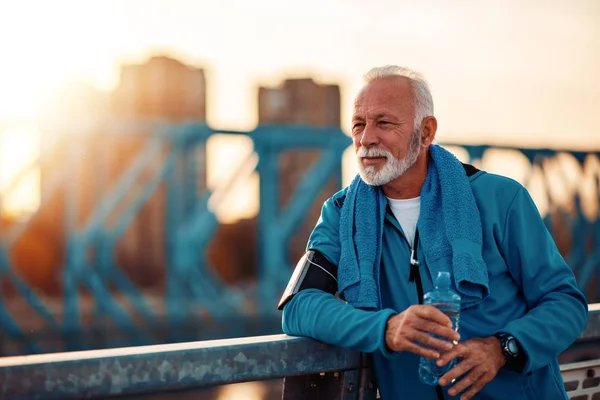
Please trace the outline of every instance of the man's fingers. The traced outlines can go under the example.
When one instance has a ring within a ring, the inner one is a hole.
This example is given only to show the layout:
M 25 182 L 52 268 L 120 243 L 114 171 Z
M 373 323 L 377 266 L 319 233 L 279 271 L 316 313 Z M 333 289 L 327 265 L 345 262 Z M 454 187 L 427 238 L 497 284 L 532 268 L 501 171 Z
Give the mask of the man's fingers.
M 439 357 L 439 353 L 437 351 L 430 349 L 428 349 L 413 343 L 408 343 L 405 348 L 406 348 L 406 351 L 422 356 L 426 358 L 435 360 Z
M 490 382 L 492 378 L 487 376 L 489 375 L 485 374 L 480 375 L 482 376 L 461 396 L 460 400 L 469 400 L 473 397 Z
M 441 337 L 445 338 L 451 341 L 460 341 L 460 335 L 455 331 L 448 327 L 429 320 L 421 319 L 415 323 L 415 328 L 428 333 L 434 334 Z
M 449 351 L 453 348 L 453 344 L 447 341 L 435 338 L 427 333 L 419 331 L 415 331 L 415 332 L 411 334 L 411 339 L 414 341 L 426 346 L 432 347 L 439 350 L 444 351 Z
M 498 371 L 498 367 L 494 362 L 487 358 L 489 349 L 484 340 L 480 339 L 473 339 L 459 344 L 449 351 L 441 355 L 437 362 L 438 366 L 447 365 L 452 359 L 461 358 L 462 360 L 440 378 L 439 382 L 443 387 L 453 383 L 448 392 L 452 397 L 464 392 L 460 400 L 469 400 L 474 396 L 494 378 Z
M 415 305 L 410 308 L 414 308 L 415 312 L 419 317 L 433 321 L 438 323 L 438 324 L 452 328 L 452 323 L 449 317 L 445 314 L 435 307 L 430 305 Z
M 470 360 L 466 359 L 458 363 L 440 378 L 439 382 L 441 386 L 444 386 L 466 373 L 474 366 Z
M 444 353 L 437 361 L 437 365 L 441 367 L 445 365 L 454 359 L 460 357 L 464 358 L 468 352 L 468 348 L 464 344 L 460 343 L 455 346 L 449 351 Z
M 447 392 L 452 396 L 454 396 L 470 387 L 477 382 L 484 373 L 485 372 L 478 369 L 474 369 L 460 380 L 453 386 Z

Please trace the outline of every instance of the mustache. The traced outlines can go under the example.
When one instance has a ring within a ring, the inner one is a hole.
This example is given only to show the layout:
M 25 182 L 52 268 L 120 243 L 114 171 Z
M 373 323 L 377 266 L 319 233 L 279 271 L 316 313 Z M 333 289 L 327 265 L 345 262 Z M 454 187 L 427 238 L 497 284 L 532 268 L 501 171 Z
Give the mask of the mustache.
M 392 154 L 389 152 L 385 150 L 378 148 L 374 147 L 370 148 L 360 147 L 357 153 L 358 158 L 359 157 L 385 157 L 389 160 L 391 157 L 392 159 Z

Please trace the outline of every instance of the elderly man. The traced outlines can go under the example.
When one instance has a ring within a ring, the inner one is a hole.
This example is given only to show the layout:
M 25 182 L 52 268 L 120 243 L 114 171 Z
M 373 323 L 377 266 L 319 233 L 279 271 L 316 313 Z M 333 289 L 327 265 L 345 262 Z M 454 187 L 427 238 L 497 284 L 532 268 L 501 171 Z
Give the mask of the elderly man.
M 360 172 L 350 185 L 325 202 L 321 216 L 309 239 L 306 253 L 299 262 L 279 305 L 283 312 L 283 331 L 290 335 L 311 337 L 323 342 L 374 354 L 375 373 L 381 397 L 386 400 L 409 399 L 567 399 L 556 357 L 582 333 L 587 317 L 587 301 L 578 288 L 571 270 L 560 255 L 527 190 L 515 181 L 462 164 L 449 152 L 433 143 L 437 129 L 437 121 L 433 114 L 433 101 L 427 84 L 419 74 L 402 67 L 386 66 L 373 69 L 366 74 L 364 86 L 355 100 L 352 122 L 352 135 Z M 454 331 L 449 318 L 435 307 L 422 304 L 423 294 L 432 289 L 432 278 L 440 271 L 450 272 L 453 289 L 461 296 L 459 332 Z M 455 365 L 440 378 L 438 387 L 421 383 L 418 374 L 420 356 L 436 360 L 440 367 L 455 359 Z

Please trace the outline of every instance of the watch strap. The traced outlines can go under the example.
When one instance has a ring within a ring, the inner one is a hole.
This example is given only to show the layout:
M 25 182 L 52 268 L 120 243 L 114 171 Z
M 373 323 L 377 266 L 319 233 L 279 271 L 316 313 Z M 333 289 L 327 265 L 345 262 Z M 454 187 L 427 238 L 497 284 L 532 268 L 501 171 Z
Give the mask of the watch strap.
M 524 368 L 526 359 L 525 355 L 519 343 L 516 338 L 510 334 L 505 332 L 498 332 L 493 336 L 497 337 L 500 342 L 501 350 L 504 357 L 506 361 L 506 366 L 510 369 L 519 372 Z M 516 352 L 511 351 L 510 346 L 512 343 L 516 348 Z

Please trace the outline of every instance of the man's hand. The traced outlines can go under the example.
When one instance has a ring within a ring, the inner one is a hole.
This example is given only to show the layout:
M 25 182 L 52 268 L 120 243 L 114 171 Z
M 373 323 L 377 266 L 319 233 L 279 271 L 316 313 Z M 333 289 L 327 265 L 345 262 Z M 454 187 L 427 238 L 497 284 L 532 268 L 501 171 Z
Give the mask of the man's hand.
M 431 347 L 443 351 L 447 351 L 453 348 L 453 344 L 441 339 L 434 338 L 429 334 L 434 334 L 451 341 L 458 341 L 460 338 L 459 334 L 452 329 L 452 324 L 449 317 L 433 306 L 427 305 L 413 305 L 404 311 L 389 318 L 387 323 L 385 335 L 385 341 L 388 348 L 393 351 L 408 351 L 421 356 L 432 359 L 438 358 L 440 353 L 435 350 L 423 347 L 423 345 Z
M 445 353 L 438 359 L 437 364 L 440 367 L 448 363 L 455 358 L 461 359 L 453 368 L 441 377 L 439 382 L 441 386 L 445 386 L 450 383 L 454 383 L 447 393 L 453 396 L 467 389 L 469 389 L 461 396 L 461 400 L 469 400 L 493 379 L 506 362 L 501 350 L 500 342 L 495 336 L 485 338 L 473 338 L 457 345 L 451 350 Z M 465 374 L 467 374 L 457 382 L 452 381 Z

